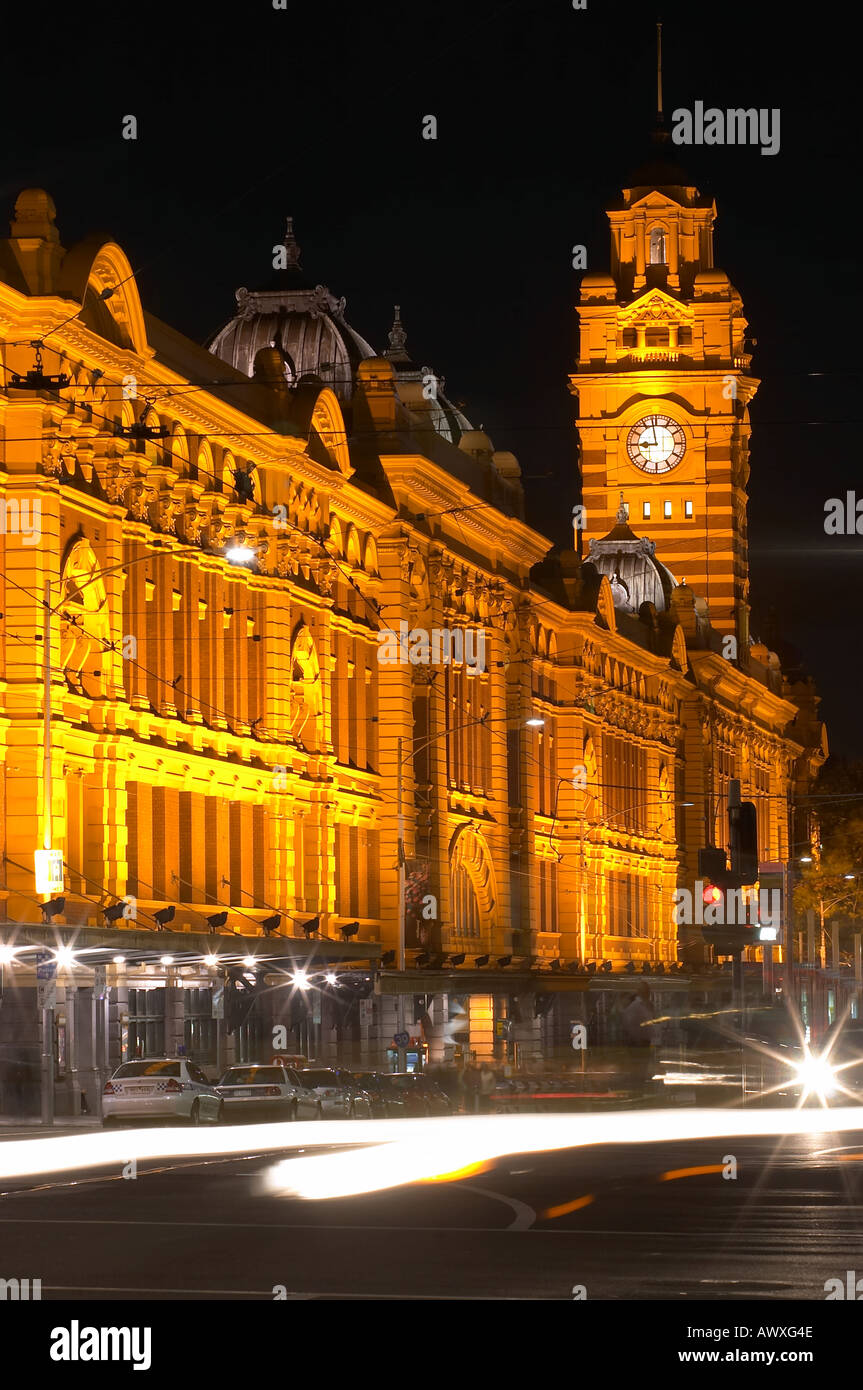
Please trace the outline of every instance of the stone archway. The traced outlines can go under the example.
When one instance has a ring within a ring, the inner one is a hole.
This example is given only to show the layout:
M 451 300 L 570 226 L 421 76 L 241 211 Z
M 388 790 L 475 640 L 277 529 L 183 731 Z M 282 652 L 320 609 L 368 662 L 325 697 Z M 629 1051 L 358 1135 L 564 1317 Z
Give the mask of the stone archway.
M 70 686 L 77 694 L 104 694 L 105 682 L 102 670 L 106 662 L 106 644 L 110 644 L 110 626 L 107 596 L 98 560 L 88 540 L 81 538 L 72 545 L 63 566 L 61 580 L 61 599 L 57 607 L 60 619 L 60 665 Z M 88 677 L 89 690 L 84 688 L 83 678 Z
M 290 705 L 291 735 L 304 746 L 316 748 L 320 746 L 322 731 L 323 705 L 320 665 L 312 633 L 305 622 L 301 622 L 295 630 L 291 652 L 291 694 Z
M 487 845 L 481 834 L 472 825 L 465 825 L 455 832 L 449 848 L 451 923 L 450 934 L 454 940 L 491 945 L 495 923 L 496 895 L 493 866 Z

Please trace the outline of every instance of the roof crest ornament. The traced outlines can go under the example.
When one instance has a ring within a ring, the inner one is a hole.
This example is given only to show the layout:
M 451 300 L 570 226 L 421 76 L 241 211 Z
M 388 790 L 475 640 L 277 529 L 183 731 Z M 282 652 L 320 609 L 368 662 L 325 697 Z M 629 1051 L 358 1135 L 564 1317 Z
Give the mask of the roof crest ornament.
M 293 217 L 288 216 L 286 220 L 286 229 L 283 243 L 286 253 L 285 270 L 296 270 L 300 268 L 300 261 L 301 249 L 296 239 L 293 228 Z
M 407 335 L 400 317 L 400 306 L 395 304 L 393 323 L 388 335 L 388 347 L 384 356 L 393 359 L 407 359 L 406 347 Z

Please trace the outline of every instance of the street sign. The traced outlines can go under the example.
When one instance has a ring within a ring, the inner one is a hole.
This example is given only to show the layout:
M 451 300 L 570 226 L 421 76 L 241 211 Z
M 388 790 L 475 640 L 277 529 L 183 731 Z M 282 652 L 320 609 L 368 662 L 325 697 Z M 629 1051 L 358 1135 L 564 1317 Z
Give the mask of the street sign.
M 398 1032 L 393 1037 L 393 1041 L 397 1047 L 404 1047 L 408 1045 L 410 1041 L 410 1035 L 406 1032 Z
M 94 998 L 99 1001 L 104 1000 L 107 994 L 107 971 L 105 965 L 96 965 L 94 968 Z
M 54 1009 L 56 1005 L 56 962 L 53 960 L 37 965 L 37 1006 L 39 1010 Z
M 36 889 L 37 893 L 62 893 L 64 888 L 63 867 L 63 856 L 61 850 L 43 850 L 34 851 Z

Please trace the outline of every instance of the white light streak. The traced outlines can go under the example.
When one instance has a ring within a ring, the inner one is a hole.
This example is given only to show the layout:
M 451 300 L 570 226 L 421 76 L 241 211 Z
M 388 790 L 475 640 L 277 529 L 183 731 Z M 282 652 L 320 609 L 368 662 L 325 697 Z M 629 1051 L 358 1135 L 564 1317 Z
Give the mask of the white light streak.
M 11 1141 L 0 1144 L 0 1180 L 127 1164 L 131 1158 L 142 1161 L 170 1158 L 243 1155 L 330 1144 L 358 1146 L 351 1150 L 279 1161 L 261 1177 L 267 1193 L 313 1200 L 381 1191 L 436 1177 L 509 1155 L 539 1153 L 609 1144 L 675 1143 L 714 1138 L 790 1136 L 863 1132 L 863 1109 L 856 1107 L 738 1111 L 704 1109 L 575 1114 L 440 1117 L 431 1119 L 310 1122 L 169 1130 L 147 1129 Z

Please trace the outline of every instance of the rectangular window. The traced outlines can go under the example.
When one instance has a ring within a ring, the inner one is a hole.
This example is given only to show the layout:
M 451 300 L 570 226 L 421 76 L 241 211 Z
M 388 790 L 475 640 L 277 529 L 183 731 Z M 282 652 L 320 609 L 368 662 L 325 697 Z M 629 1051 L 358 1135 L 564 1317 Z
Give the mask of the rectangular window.
M 123 1060 L 134 1060 L 138 1058 L 152 1058 L 165 1054 L 165 988 L 130 988 L 128 996 L 128 1056 Z
M 693 504 L 691 500 L 687 500 L 684 504 L 685 510 L 685 517 L 690 520 L 693 516 Z
M 183 990 L 184 1004 L 184 1040 L 187 1056 L 199 1063 L 214 1063 L 216 1059 L 216 1022 L 212 1016 L 212 994 L 210 988 L 191 988 Z
M 672 501 L 665 501 L 663 505 L 663 511 L 665 519 L 670 519 L 672 516 Z
M 651 515 L 651 506 L 650 502 L 643 502 L 643 520 L 649 520 Z

